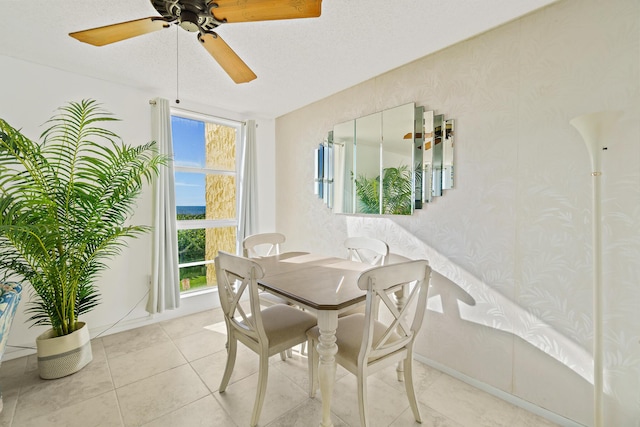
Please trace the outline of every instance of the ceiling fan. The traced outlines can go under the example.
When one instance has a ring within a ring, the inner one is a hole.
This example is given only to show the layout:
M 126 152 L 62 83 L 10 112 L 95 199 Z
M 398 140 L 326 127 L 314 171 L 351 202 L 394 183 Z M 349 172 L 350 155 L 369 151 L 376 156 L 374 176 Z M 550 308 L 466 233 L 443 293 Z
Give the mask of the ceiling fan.
M 198 32 L 197 37 L 201 44 L 220 65 L 235 83 L 246 83 L 256 78 L 255 74 L 219 35 L 214 30 L 223 23 L 230 23 L 317 17 L 321 14 L 321 0 L 150 0 L 153 6 L 161 16 L 144 18 L 71 33 L 69 35 L 77 40 L 96 46 L 101 46 L 164 29 L 169 28 L 171 24 L 175 24 L 190 32 Z

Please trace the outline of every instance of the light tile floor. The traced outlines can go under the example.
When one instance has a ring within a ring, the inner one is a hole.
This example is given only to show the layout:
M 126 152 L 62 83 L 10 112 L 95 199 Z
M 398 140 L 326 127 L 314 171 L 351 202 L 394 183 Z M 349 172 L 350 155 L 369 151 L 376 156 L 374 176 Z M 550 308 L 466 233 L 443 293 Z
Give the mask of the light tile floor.
M 78 373 L 58 380 L 41 380 L 38 376 L 36 355 L 3 362 L 0 368 L 0 380 L 4 396 L 4 409 L 0 416 L 0 426 L 23 427 L 63 426 L 68 427 L 105 426 L 185 427 L 198 426 L 248 426 L 257 384 L 257 356 L 240 344 L 235 368 L 227 391 L 221 395 L 218 390 L 226 359 L 224 322 L 220 310 L 212 310 L 92 340 L 93 361 Z M 555 424 L 466 384 L 426 365 L 416 362 L 414 370 L 416 390 L 421 407 L 424 427 L 497 426 L 551 426 Z M 321 398 L 310 399 L 307 394 L 307 358 L 295 352 L 293 357 L 284 362 L 277 356 L 271 358 L 266 396 L 259 426 L 277 426 L 298 427 L 317 426 L 321 417 Z M 402 383 L 397 382 L 395 370 L 391 368 L 369 378 L 369 411 L 373 426 L 420 426 L 413 419 Z M 355 377 L 339 367 L 332 408 L 332 419 L 336 427 L 359 426 Z

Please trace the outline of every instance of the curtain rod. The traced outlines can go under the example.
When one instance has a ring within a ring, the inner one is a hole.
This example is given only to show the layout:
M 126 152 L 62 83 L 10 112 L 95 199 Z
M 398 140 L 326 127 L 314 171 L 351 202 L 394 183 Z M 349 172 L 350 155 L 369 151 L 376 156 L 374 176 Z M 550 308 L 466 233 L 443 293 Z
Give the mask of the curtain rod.
M 178 110 L 176 111 L 191 114 L 197 116 L 206 116 L 215 118 L 224 121 L 246 125 L 246 123 L 249 119 L 243 121 L 209 114 L 177 107 L 169 107 L 173 110 Z M 148 101 L 150 105 L 156 105 L 155 98 Z

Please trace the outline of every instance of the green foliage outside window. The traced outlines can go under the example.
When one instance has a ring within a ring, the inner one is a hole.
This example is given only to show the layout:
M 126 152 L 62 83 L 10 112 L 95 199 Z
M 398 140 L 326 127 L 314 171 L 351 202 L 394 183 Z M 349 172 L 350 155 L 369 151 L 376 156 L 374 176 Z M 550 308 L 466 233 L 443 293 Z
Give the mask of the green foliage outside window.
M 206 229 L 187 229 L 178 231 L 178 251 L 179 263 L 185 263 L 201 261 L 205 260 Z M 206 265 L 200 265 L 180 268 L 179 277 L 180 280 L 189 279 L 189 288 L 206 286 Z M 204 219 L 204 215 L 178 214 L 177 221 L 186 220 L 199 220 Z

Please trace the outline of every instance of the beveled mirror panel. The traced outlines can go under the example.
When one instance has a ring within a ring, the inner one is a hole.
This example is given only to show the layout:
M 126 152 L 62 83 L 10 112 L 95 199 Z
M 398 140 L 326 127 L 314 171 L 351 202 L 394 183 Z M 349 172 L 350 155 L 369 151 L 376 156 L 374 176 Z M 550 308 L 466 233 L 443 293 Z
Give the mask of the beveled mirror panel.
M 423 115 L 424 119 L 424 139 L 423 143 L 424 151 L 423 156 L 422 179 L 422 201 L 425 203 L 432 201 L 434 197 L 439 197 L 443 195 L 443 190 L 452 189 L 454 184 L 454 119 L 445 119 L 443 115 L 435 115 L 433 111 L 425 111 Z
M 337 213 L 354 213 L 355 200 L 354 187 L 354 180 L 355 172 L 354 168 L 355 134 L 355 120 L 351 120 L 347 122 L 335 125 L 333 132 L 333 159 L 333 211 Z
M 314 192 L 318 197 L 322 199 L 329 208 L 332 208 L 333 198 L 333 132 L 329 132 L 327 139 L 322 142 L 314 152 Z
M 425 136 L 424 123 L 424 107 L 418 106 L 415 107 L 415 111 L 413 148 L 414 184 L 414 209 L 421 209 L 423 202 L 423 190 L 424 186 L 423 175 L 424 141 Z
M 394 215 L 409 215 L 413 213 L 414 203 L 414 186 L 413 163 L 414 145 L 415 107 L 413 103 L 382 111 L 382 207 L 380 213 Z
M 442 133 L 444 117 L 443 115 L 434 115 L 434 131 L 432 151 L 432 163 L 431 167 L 432 173 L 432 197 L 438 197 L 442 195 L 442 177 L 443 155 L 443 133 Z
M 454 160 L 453 155 L 454 147 L 453 143 L 454 139 L 454 119 L 449 119 L 445 121 L 445 133 L 443 143 L 443 168 L 442 189 L 452 189 L 454 182 Z
M 380 203 L 381 197 L 380 186 L 381 162 L 382 128 L 382 112 L 378 112 L 355 120 L 355 186 L 356 198 L 355 213 L 375 214 L 380 213 Z

